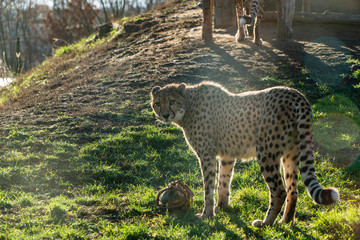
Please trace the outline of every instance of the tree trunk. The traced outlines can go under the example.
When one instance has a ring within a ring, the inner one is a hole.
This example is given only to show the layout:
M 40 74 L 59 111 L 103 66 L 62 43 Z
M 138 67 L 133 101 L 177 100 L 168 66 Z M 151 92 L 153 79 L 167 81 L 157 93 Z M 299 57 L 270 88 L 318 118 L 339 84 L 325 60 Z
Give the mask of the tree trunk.
M 203 0 L 203 22 L 202 37 L 206 42 L 211 41 L 212 41 L 212 26 L 213 8 L 213 0 Z
M 277 17 L 277 21 L 278 39 L 282 40 L 289 39 L 292 37 L 293 30 L 292 29 L 292 24 L 295 8 L 295 0 L 276 0 Z

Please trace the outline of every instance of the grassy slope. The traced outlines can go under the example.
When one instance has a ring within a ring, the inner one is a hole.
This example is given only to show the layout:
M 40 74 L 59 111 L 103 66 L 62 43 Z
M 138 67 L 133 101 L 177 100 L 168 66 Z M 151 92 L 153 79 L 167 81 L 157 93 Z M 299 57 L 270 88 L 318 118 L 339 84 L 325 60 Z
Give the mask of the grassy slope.
M 116 94 L 105 93 L 107 102 L 96 103 L 98 107 L 77 113 L 71 112 L 60 105 L 49 112 L 42 104 L 70 101 L 68 96 L 57 99 L 40 95 L 45 86 L 55 86 L 61 78 L 69 86 L 82 74 L 75 66 L 93 55 L 100 56 L 114 47 L 110 39 L 117 33 L 113 32 L 108 38 L 90 47 L 81 43 L 60 50 L 56 57 L 22 78 L 22 85 L 15 85 L 1 95 L 12 100 L 14 109 L 10 117 L 2 119 L 0 141 L 0 239 L 45 239 L 49 238 L 82 239 L 139 239 L 143 238 L 210 239 L 356 239 L 360 234 L 360 186 L 359 162 L 355 162 L 350 168 L 335 168 L 331 161 L 336 152 L 325 155 L 317 151 L 315 156 L 319 182 L 323 185 L 337 187 L 341 193 L 341 199 L 335 206 L 323 207 L 312 204 L 301 182 L 299 188 L 300 196 L 295 224 L 256 229 L 251 226 L 252 220 L 264 217 L 268 201 L 268 192 L 256 162 L 237 163 L 232 186 L 232 199 L 229 211 L 219 213 L 214 219 L 200 220 L 193 215 L 202 209 L 203 201 L 201 176 L 196 158 L 187 147 L 180 130 L 172 126 L 156 125 L 149 106 L 148 90 L 151 84 L 144 91 L 142 85 L 132 85 L 131 102 L 118 95 L 130 90 L 126 85 L 112 87 L 113 79 L 117 72 L 112 75 L 101 75 L 100 81 L 90 88 L 100 95 L 94 88 L 106 86 Z M 273 77 L 259 80 L 258 87 L 285 84 L 299 88 L 309 96 L 325 97 L 314 106 L 315 118 L 324 120 L 315 122 L 319 136 L 326 140 L 323 129 L 335 129 L 335 135 L 342 135 L 337 141 L 348 146 L 347 151 L 359 148 L 359 139 L 344 127 L 338 126 L 339 119 L 334 119 L 330 113 L 337 112 L 347 116 L 351 123 L 359 124 L 360 114 L 348 99 L 355 95 L 352 85 L 333 90 L 320 85 L 316 88 L 308 87 L 309 77 L 303 72 L 299 72 L 300 83 L 284 82 Z M 171 181 L 180 179 L 187 183 L 195 194 L 190 210 L 182 214 L 171 214 L 157 210 L 155 200 L 158 190 Z M 33 114 L 21 116 L 24 109 L 17 105 L 15 94 L 26 94 L 27 88 L 33 92 L 40 88 L 39 106 Z M 356 71 L 360 64 L 354 60 L 354 73 L 351 80 L 359 81 Z M 91 90 L 69 88 L 74 94 Z M 26 117 L 43 116 L 30 123 Z M 96 99 L 85 99 L 83 107 Z M 124 51 L 123 57 L 134 53 Z M 161 10 L 164 15 L 173 10 Z M 128 74 L 138 74 L 129 70 Z M 289 73 L 290 79 L 294 73 Z

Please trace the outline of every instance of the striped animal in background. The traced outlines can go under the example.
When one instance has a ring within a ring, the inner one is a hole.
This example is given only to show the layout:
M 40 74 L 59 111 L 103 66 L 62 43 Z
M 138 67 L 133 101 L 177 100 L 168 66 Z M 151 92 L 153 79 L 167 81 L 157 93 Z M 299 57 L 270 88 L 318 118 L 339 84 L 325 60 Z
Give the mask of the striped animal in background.
M 260 28 L 261 20 L 263 16 L 263 0 L 235 0 L 237 19 L 238 30 L 235 37 L 237 42 L 244 41 L 246 35 L 250 35 L 248 33 L 247 25 L 251 25 L 253 28 L 253 35 L 254 41 L 256 45 L 262 45 L 262 41 L 260 37 Z

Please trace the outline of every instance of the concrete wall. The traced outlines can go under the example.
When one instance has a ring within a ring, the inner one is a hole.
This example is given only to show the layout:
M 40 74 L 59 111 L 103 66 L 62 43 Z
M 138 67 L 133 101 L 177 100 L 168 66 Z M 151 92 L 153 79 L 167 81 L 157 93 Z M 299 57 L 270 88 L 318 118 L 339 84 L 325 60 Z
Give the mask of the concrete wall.
M 310 11 L 312 12 L 316 12 L 321 13 L 327 10 L 331 12 L 343 13 L 360 14 L 360 0 L 310 0 Z M 264 0 L 265 8 L 265 10 L 276 10 L 275 4 L 275 0 Z M 302 0 L 296 0 L 296 11 L 301 11 L 302 9 Z

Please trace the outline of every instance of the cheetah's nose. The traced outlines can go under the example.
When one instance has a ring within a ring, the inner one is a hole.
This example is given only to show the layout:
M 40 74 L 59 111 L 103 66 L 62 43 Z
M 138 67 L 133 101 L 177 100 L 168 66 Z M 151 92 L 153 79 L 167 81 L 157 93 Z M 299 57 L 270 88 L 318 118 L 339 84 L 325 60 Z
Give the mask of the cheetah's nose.
M 169 113 L 167 113 L 165 114 L 161 115 L 167 120 L 170 115 Z

